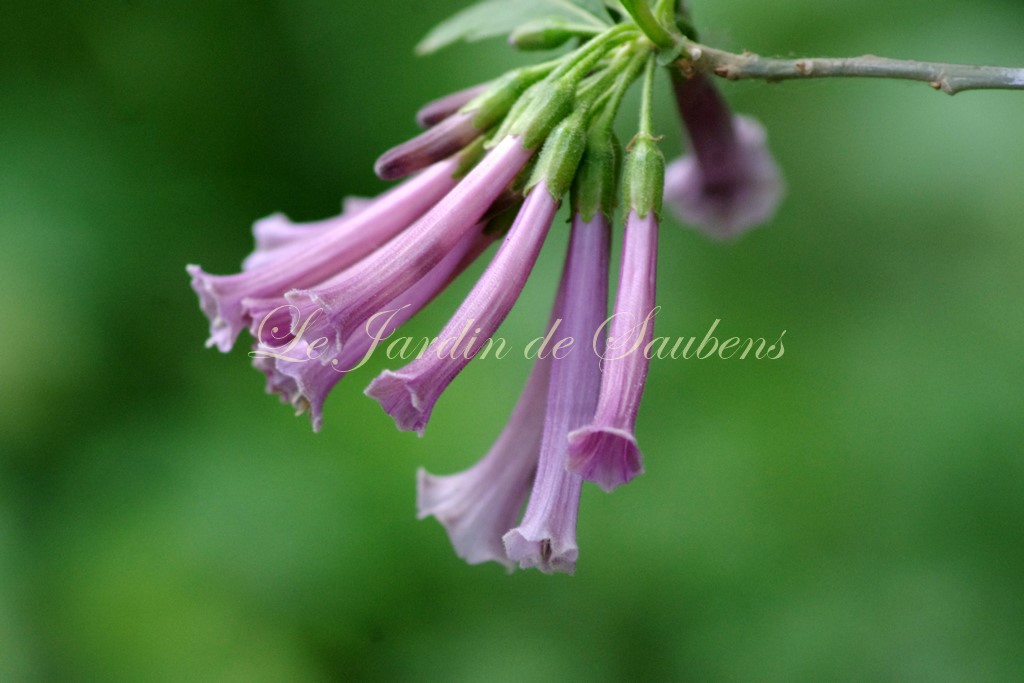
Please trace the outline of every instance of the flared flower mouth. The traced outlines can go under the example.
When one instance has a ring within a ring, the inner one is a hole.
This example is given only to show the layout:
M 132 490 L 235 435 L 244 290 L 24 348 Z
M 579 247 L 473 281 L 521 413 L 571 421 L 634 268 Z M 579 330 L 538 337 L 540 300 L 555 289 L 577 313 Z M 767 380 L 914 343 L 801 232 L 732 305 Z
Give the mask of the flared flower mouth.
M 684 156 L 670 163 L 666 169 L 665 202 L 683 222 L 718 240 L 730 240 L 738 237 L 748 230 L 768 222 L 774 215 L 785 192 L 785 185 L 779 168 L 767 147 L 765 130 L 760 123 L 750 117 L 736 116 L 734 122 L 738 147 L 735 163 L 736 167 L 727 179 L 708 179 L 696 155 Z
M 631 430 L 607 426 L 586 426 L 573 431 L 568 435 L 569 455 L 567 467 L 587 480 L 593 482 L 609 493 L 619 486 L 627 483 L 643 472 L 642 456 L 634 434 Z

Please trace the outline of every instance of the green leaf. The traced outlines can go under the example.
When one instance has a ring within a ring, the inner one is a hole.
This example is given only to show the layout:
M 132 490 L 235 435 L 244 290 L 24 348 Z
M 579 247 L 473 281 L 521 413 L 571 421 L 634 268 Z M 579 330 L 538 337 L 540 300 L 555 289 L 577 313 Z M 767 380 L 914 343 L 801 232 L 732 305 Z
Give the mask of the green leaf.
M 607 24 L 592 11 L 603 6 L 602 0 L 484 0 L 457 13 L 434 28 L 416 47 L 417 54 L 429 54 L 461 40 L 476 41 L 509 33 L 519 26 L 529 21 L 540 18 L 555 17 L 590 23 L 602 28 Z

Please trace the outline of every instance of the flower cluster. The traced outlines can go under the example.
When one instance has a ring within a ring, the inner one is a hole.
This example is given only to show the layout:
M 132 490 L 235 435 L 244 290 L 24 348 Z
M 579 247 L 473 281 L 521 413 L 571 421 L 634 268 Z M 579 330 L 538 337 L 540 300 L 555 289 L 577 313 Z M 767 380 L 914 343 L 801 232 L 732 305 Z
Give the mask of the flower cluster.
M 635 23 L 627 20 L 601 27 L 542 26 L 514 32 L 514 43 L 534 47 L 576 39 L 580 45 L 552 61 L 511 71 L 491 82 L 450 95 L 424 107 L 417 118 L 426 131 L 382 155 L 375 167 L 380 178 L 403 181 L 375 199 L 348 201 L 339 217 L 298 225 L 277 213 L 254 224 L 255 248 L 237 275 L 215 276 L 189 265 L 192 285 L 212 326 L 208 345 L 228 352 L 244 328 L 254 336 L 253 365 L 267 375 L 267 389 L 301 412 L 309 410 L 315 430 L 321 427 L 324 401 L 332 387 L 359 364 L 374 339 L 386 337 L 426 305 L 495 242 L 500 243 L 482 276 L 428 349 L 403 368 L 383 372 L 365 389 L 402 428 L 422 435 L 441 393 L 482 347 L 471 345 L 460 354 L 446 354 L 434 348 L 472 324 L 479 339 L 491 338 L 519 296 L 564 198 L 571 199 L 571 236 L 551 319 L 569 337 L 590 340 L 608 319 L 606 348 L 650 342 L 651 325 L 638 325 L 654 311 L 658 221 L 663 195 L 685 220 L 717 237 L 730 237 L 771 216 L 781 194 L 781 180 L 757 122 L 733 115 L 705 75 L 673 76 L 674 88 L 693 152 L 666 168 L 652 130 L 650 105 L 659 49 Z M 581 488 L 586 480 L 610 491 L 644 471 L 634 428 L 648 369 L 646 354 L 571 354 L 539 358 L 506 427 L 488 453 L 468 471 L 446 476 L 418 473 L 419 516 L 433 516 L 444 525 L 459 556 L 471 563 L 492 561 L 550 571 L 573 572 L 577 558 L 576 521 Z M 637 79 L 644 83 L 639 129 L 624 153 L 612 129 L 624 95 Z M 609 255 L 616 210 L 622 208 L 621 263 L 613 311 L 609 317 Z

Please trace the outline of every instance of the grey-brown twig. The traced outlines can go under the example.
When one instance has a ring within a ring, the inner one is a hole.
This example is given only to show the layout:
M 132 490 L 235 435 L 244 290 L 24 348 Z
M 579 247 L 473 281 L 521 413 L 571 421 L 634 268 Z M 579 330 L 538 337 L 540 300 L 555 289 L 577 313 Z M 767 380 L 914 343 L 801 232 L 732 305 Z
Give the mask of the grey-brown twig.
M 736 54 L 710 47 L 686 39 L 681 58 L 675 63 L 683 72 L 708 71 L 730 80 L 755 79 L 776 82 L 785 80 L 815 78 L 858 77 L 900 79 L 925 82 L 935 89 L 953 95 L 961 91 L 984 89 L 1009 89 L 1024 90 L 1024 68 L 1018 68 L 953 64 L 893 59 L 868 55 L 850 58 L 819 58 L 785 59 L 766 58 L 749 52 Z

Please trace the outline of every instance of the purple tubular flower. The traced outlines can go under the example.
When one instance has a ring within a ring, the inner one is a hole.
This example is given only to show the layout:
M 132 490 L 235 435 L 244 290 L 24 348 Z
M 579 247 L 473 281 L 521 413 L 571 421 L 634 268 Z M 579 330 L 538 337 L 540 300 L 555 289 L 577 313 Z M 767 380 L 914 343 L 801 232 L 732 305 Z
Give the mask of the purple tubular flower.
M 211 322 L 211 335 L 206 346 L 216 346 L 223 352 L 230 351 L 238 334 L 249 321 L 242 301 L 247 299 L 277 297 L 294 287 L 310 286 L 322 282 L 341 270 L 362 259 L 407 227 L 450 192 L 459 182 L 454 176 L 459 164 L 458 159 L 448 159 L 383 194 L 350 219 L 328 219 L 337 223 L 309 237 L 287 254 L 289 258 L 272 258 L 242 273 L 226 276 L 209 275 L 196 265 L 190 265 L 185 269 L 192 277 L 192 286 L 198 295 L 202 309 Z
M 652 210 L 643 219 L 630 211 L 625 229 L 619 282 L 614 314 L 608 321 L 609 337 L 603 351 L 595 342 L 595 351 L 601 355 L 603 369 L 599 399 L 591 424 L 569 433 L 569 470 L 609 491 L 643 473 L 642 457 L 634 435 L 635 422 L 647 375 L 649 362 L 645 352 L 653 336 L 655 306 L 657 237 L 658 224 L 656 214 Z
M 393 417 L 399 429 L 416 431 L 421 437 L 436 401 L 447 386 L 480 350 L 505 318 L 518 297 L 533 267 L 560 203 L 549 191 L 545 182 L 541 181 L 529 193 L 512 227 L 491 263 L 454 315 L 426 352 L 399 371 L 385 371 L 372 382 L 365 393 L 378 401 L 387 413 Z
M 380 313 L 378 322 L 364 332 L 355 332 L 339 355 L 333 356 L 327 352 L 327 341 L 306 334 L 292 341 L 270 345 L 258 344 L 251 354 L 254 366 L 268 375 L 268 393 L 281 393 L 282 401 L 293 404 L 301 413 L 308 408 L 314 431 L 320 431 L 322 424 L 322 410 L 327 394 L 348 372 L 362 365 L 379 340 L 385 339 L 428 304 L 470 265 L 494 241 L 494 237 L 482 232 L 482 225 L 462 239 L 442 261 L 420 281 L 393 301 Z
M 773 217 L 784 192 L 784 183 L 779 169 L 767 147 L 764 128 L 754 119 L 733 115 L 725 101 L 710 80 L 701 73 L 688 80 L 673 70 L 673 82 L 678 108 L 688 133 L 693 153 L 671 163 L 666 169 L 665 200 L 681 219 L 717 239 L 731 239 Z
M 337 276 L 330 285 L 307 290 L 292 290 L 286 294 L 287 300 L 305 311 L 309 307 L 320 308 L 325 312 L 324 329 L 330 329 L 335 341 L 336 352 L 340 352 L 347 338 L 354 332 L 362 329 L 368 319 L 427 274 L 475 226 L 533 155 L 533 151 L 524 148 L 518 137 L 510 136 L 489 152 L 485 158 L 450 192 L 411 227 L 360 262 Z M 297 316 L 293 318 L 293 327 L 301 324 L 302 318 Z
M 576 525 L 582 478 L 567 470 L 567 434 L 584 423 L 593 415 L 601 382 L 599 360 L 588 348 L 574 348 L 560 358 L 553 358 L 547 400 L 547 411 L 536 476 L 528 505 L 520 525 L 507 532 L 503 538 L 507 556 L 523 568 L 536 567 L 546 573 L 558 571 L 573 573 L 578 555 Z M 607 315 L 607 295 L 609 227 L 604 215 L 598 212 L 588 224 L 578 216 L 574 218 L 571 239 L 561 282 L 555 316 L 564 322 L 562 335 L 577 340 L 590 340 Z
M 516 523 L 529 488 L 537 462 L 544 429 L 550 358 L 537 360 L 508 422 L 498 438 L 484 457 L 468 470 L 447 476 L 432 475 L 421 468 L 417 474 L 417 501 L 418 519 L 433 515 L 445 528 L 457 555 L 471 565 L 493 560 L 505 564 L 511 571 L 513 564 L 506 555 L 501 536 Z
M 453 113 L 437 125 L 415 137 L 389 150 L 380 156 L 375 165 L 375 172 L 381 179 L 388 180 L 399 179 L 424 168 L 461 150 L 480 136 L 482 132 L 475 124 L 475 111 Z
M 486 83 L 476 85 L 460 91 L 455 92 L 426 104 L 417 112 L 416 119 L 418 125 L 422 128 L 430 128 L 457 112 L 464 106 L 481 94 L 486 91 L 490 84 Z

